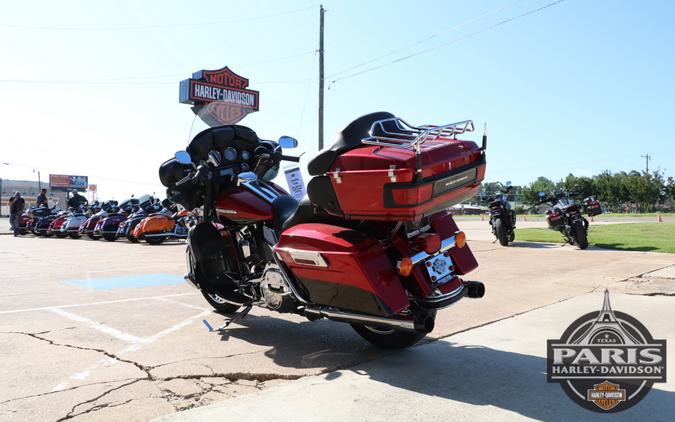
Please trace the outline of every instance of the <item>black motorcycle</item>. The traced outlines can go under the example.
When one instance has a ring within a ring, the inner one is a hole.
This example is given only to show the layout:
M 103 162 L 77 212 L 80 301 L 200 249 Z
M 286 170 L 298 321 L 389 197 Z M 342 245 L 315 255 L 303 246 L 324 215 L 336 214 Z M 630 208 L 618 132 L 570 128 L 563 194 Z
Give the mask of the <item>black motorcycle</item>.
M 574 245 L 578 245 L 580 249 L 586 249 L 588 246 L 587 232 L 589 223 L 582 215 L 582 211 L 580 205 L 570 196 L 574 193 L 569 194 L 562 192 L 548 198 L 544 192 L 538 192 L 541 199 L 540 204 L 548 204 L 552 207 L 546 211 L 548 225 L 549 229 L 555 230 L 561 232 L 565 238 L 565 242 Z
M 515 240 L 516 216 L 508 200 L 508 196 L 512 189 L 511 183 L 506 181 L 506 185 L 502 185 L 497 195 L 488 198 L 489 204 L 490 219 L 489 222 L 491 226 L 493 234 L 502 246 L 506 246 Z

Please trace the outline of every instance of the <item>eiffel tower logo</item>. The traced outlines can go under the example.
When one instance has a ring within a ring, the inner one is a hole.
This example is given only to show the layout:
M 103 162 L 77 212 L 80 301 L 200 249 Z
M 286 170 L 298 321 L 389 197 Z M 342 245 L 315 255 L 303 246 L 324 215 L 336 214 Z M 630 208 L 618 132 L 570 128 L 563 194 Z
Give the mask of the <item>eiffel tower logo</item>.
M 612 344 L 627 345 L 635 345 L 644 344 L 644 342 L 637 339 L 631 333 L 626 330 L 622 324 L 616 317 L 610 305 L 609 294 L 608 290 L 604 291 L 604 299 L 602 308 L 597 318 L 586 331 L 571 344 L 582 345 Z

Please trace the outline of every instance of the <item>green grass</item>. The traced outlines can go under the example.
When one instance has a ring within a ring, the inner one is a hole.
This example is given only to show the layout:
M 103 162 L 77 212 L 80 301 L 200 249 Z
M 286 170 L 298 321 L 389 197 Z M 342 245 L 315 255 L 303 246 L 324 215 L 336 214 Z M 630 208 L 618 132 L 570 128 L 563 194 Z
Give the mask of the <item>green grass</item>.
M 611 224 L 601 225 L 589 225 L 589 243 L 598 247 L 610 249 L 675 253 L 675 222 L 667 222 L 659 223 L 652 223 Z M 561 243 L 563 238 L 561 233 L 545 228 L 527 228 L 516 230 L 516 241 Z

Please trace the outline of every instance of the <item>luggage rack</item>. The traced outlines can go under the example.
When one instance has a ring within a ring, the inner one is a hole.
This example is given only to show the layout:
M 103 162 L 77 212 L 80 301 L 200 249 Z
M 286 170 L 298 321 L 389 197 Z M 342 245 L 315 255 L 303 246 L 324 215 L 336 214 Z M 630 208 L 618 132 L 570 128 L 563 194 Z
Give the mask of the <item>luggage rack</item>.
M 364 138 L 360 141 L 364 144 L 405 149 L 413 149 L 416 154 L 416 172 L 418 179 L 421 179 L 422 168 L 421 168 L 420 145 L 430 140 L 437 140 L 441 138 L 445 138 L 456 139 L 456 135 L 474 131 L 474 124 L 472 120 L 467 120 L 440 126 L 431 125 L 419 126 L 414 126 L 399 117 L 394 117 L 375 121 L 371 126 L 368 137 Z M 486 132 L 483 136 L 483 145 L 481 150 L 485 150 L 486 146 Z

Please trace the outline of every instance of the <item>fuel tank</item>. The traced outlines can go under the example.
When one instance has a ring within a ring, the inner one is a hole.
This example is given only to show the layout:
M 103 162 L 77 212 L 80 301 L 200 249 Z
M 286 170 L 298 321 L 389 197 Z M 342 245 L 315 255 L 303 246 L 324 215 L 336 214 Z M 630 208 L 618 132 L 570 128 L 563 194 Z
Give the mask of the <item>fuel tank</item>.
M 238 222 L 267 221 L 273 218 L 271 203 L 245 188 L 240 186 L 228 189 L 220 193 L 216 200 L 216 209 L 219 217 Z

